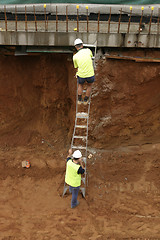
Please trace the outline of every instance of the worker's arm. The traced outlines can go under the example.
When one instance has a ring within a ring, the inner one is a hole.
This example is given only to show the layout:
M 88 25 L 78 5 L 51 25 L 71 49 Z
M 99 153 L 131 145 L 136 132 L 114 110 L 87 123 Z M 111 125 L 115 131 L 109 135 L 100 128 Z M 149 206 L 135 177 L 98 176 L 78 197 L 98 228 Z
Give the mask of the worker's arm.
M 68 152 L 68 154 L 67 158 L 72 156 L 72 149 L 69 149 Z
M 73 56 L 73 60 L 74 68 L 78 68 L 77 62 L 75 56 Z
M 85 171 L 83 164 L 83 162 L 81 158 L 79 161 L 80 166 L 77 172 L 79 174 L 83 174 Z
M 71 160 L 72 153 L 72 149 L 69 149 L 67 158 L 67 162 L 70 158 Z
M 91 59 L 93 56 L 93 54 L 91 50 L 90 49 L 90 53 Z
M 81 157 L 79 160 L 79 162 L 80 164 L 83 169 L 84 169 L 84 167 L 83 162 Z
M 85 171 L 84 167 L 83 169 L 82 166 L 80 166 L 77 172 L 79 174 L 83 174 Z

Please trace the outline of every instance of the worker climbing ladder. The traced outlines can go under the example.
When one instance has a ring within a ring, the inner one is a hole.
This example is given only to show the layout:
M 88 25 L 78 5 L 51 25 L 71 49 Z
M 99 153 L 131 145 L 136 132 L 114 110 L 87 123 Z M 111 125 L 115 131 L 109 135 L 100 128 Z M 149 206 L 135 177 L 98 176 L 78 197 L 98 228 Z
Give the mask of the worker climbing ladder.
M 74 150 L 80 150 L 82 153 L 83 158 L 82 159 L 85 165 L 85 172 L 83 176 L 82 177 L 82 183 L 80 189 L 83 196 L 84 197 L 85 197 L 87 182 L 87 170 L 86 165 L 87 167 L 88 147 L 88 128 L 89 118 L 91 99 L 91 94 L 87 105 L 84 105 L 83 103 L 79 105 L 78 102 L 78 84 L 77 82 L 77 87 L 76 106 L 76 115 L 74 129 L 71 144 L 71 149 Z M 84 48 L 85 47 L 93 48 L 93 58 L 92 58 L 94 69 L 95 67 L 95 60 L 97 45 L 96 43 L 93 45 L 87 44 L 83 44 Z M 64 185 L 64 189 L 62 197 L 63 196 L 64 196 L 69 187 L 65 182 Z M 86 89 L 83 90 L 83 95 L 85 95 L 86 91 Z

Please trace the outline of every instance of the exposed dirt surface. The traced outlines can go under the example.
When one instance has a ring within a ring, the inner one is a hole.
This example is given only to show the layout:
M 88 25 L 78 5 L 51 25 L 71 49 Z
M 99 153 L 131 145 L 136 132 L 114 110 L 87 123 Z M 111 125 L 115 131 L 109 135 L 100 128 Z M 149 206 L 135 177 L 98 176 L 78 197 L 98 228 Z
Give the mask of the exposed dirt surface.
M 160 239 L 160 93 L 160 63 L 137 63 L 133 61 L 105 59 L 105 55 L 97 62 L 96 71 L 96 81 L 93 88 L 89 125 L 89 152 L 93 156 L 87 161 L 88 185 L 85 199 L 79 194 L 80 205 L 74 209 L 70 208 L 71 195 L 67 193 L 62 199 L 65 169 L 65 161 L 70 143 L 74 125 L 75 111 L 76 85 L 75 72 L 73 68 L 71 55 L 45 54 L 47 55 L 23 56 L 18 57 L 0 55 L 0 183 L 0 240 L 57 240 L 66 239 L 70 240 L 77 239 L 95 240 L 118 239 Z M 124 51 L 123 55 L 136 56 L 160 57 L 158 51 L 148 52 L 144 51 Z M 31 169 L 22 168 L 22 160 L 31 160 Z M 52 148 L 48 146 L 47 142 L 52 144 Z M 42 145 L 43 138 L 47 141 Z

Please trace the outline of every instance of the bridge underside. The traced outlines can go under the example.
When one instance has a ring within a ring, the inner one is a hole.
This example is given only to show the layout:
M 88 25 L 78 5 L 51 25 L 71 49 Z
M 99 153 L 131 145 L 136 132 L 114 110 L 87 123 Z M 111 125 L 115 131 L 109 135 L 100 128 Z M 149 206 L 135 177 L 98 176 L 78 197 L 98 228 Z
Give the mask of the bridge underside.
M 55 33 L 57 32 L 26 32 L 22 31 L 16 32 L 9 31 L 5 32 L 6 31 L 0 33 L 0 45 L 17 46 L 54 46 L 59 47 L 63 46 L 72 47 L 73 43 L 76 38 L 81 38 L 85 44 L 95 44 L 97 41 L 97 47 L 115 47 L 144 48 L 160 48 L 160 34 L 150 34 L 118 33 L 78 33 L 73 32 L 67 33 L 61 32 Z

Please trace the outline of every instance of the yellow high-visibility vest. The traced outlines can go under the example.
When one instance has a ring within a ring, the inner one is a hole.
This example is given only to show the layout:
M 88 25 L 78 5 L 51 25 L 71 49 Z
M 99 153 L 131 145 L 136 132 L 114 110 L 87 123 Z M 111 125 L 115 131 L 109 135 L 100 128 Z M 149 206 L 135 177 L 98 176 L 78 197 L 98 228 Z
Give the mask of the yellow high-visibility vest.
M 65 182 L 69 185 L 73 187 L 77 187 L 81 185 L 81 174 L 78 174 L 77 172 L 80 166 L 79 164 L 74 164 L 76 163 L 72 162 L 72 159 L 71 159 L 67 161 L 66 172 L 65 178 Z
M 81 48 L 83 49 L 81 49 L 73 56 L 73 60 L 74 66 L 75 68 L 79 68 L 78 69 L 77 75 L 82 78 L 86 78 L 94 76 L 94 70 L 92 60 L 93 55 L 91 50 L 87 48 L 88 49 Z

